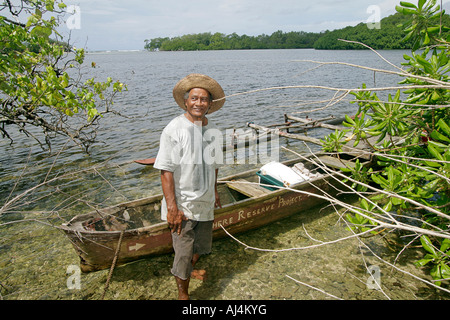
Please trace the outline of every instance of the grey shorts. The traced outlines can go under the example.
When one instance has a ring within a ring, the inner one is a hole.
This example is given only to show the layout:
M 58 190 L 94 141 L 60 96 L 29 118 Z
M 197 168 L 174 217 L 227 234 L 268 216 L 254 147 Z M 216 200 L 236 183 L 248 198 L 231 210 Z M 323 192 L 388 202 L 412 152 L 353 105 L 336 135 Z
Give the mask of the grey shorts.
M 192 264 L 192 259 L 194 254 L 198 254 L 202 255 L 211 253 L 212 243 L 212 229 L 213 221 L 201 221 L 187 220 L 182 222 L 182 229 L 180 235 L 175 232 L 172 233 L 172 240 L 175 253 L 174 262 L 171 271 L 172 274 L 184 280 L 188 279 L 193 269 Z

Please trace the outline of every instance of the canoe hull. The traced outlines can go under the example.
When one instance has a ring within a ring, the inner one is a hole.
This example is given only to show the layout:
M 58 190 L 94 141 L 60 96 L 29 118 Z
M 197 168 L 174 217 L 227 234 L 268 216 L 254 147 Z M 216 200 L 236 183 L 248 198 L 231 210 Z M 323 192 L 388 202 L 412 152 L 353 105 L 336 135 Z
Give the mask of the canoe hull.
M 219 239 L 227 234 L 222 230 L 222 225 L 230 234 L 235 234 L 260 227 L 323 203 L 325 200 L 305 193 L 317 193 L 316 187 L 321 188 L 328 192 L 332 190 L 325 180 L 312 182 L 315 186 L 307 185 L 297 191 L 280 190 L 274 194 L 242 201 L 233 205 L 216 210 L 215 219 L 213 225 L 213 239 Z M 121 232 L 117 231 L 113 232 L 92 232 L 86 231 L 81 234 L 67 227 L 61 227 L 71 241 L 80 258 L 80 267 L 83 272 L 88 272 L 100 270 L 110 267 L 115 255 Z M 117 261 L 118 265 L 149 256 L 173 252 L 171 235 L 166 223 L 161 223 L 152 227 L 124 231 Z
M 226 229 L 231 235 L 258 228 L 289 216 L 293 214 L 297 214 L 327 201 L 326 195 L 335 196 L 339 189 L 336 185 L 340 184 L 335 177 L 335 173 L 298 184 L 291 189 L 281 189 L 256 196 L 243 199 L 225 205 L 221 208 L 215 210 L 215 217 L 213 225 L 213 238 L 217 239 L 226 235 L 222 227 Z M 117 259 L 117 265 L 154 255 L 166 254 L 172 252 L 172 241 L 170 231 L 166 223 L 162 222 L 139 228 L 121 231 L 98 231 L 77 227 L 82 222 L 92 217 L 96 213 L 90 213 L 76 217 L 61 227 L 72 243 L 80 258 L 80 267 L 83 272 L 90 272 L 105 269 L 110 267 L 115 256 L 121 233 L 123 234 Z M 116 206 L 113 210 L 138 210 L 142 207 L 154 206 L 157 211 L 163 195 L 134 201 Z

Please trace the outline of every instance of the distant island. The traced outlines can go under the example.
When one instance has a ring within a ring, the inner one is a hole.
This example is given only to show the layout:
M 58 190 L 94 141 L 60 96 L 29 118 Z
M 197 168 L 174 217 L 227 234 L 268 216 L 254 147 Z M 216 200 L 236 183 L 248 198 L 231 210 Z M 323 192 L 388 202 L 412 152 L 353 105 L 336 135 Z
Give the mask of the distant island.
M 318 33 L 299 31 L 283 32 L 279 30 L 269 35 L 264 34 L 256 36 L 240 35 L 233 33 L 228 35 L 220 33 L 204 33 L 184 35 L 179 37 L 146 39 L 144 48 L 150 51 L 186 51 L 209 50 L 229 50 L 252 49 L 298 49 L 307 48 L 335 50 L 366 49 L 360 45 L 340 41 L 337 39 L 343 39 L 361 42 L 377 50 L 384 49 L 411 49 L 411 43 L 402 41 L 404 34 L 403 29 L 401 25 L 407 22 L 409 18 L 399 13 L 397 13 L 384 18 L 380 21 L 380 28 L 369 29 L 366 23 L 361 23 L 356 26 L 351 26 L 331 31 L 326 31 Z M 443 25 L 450 26 L 450 16 L 446 13 L 443 17 Z

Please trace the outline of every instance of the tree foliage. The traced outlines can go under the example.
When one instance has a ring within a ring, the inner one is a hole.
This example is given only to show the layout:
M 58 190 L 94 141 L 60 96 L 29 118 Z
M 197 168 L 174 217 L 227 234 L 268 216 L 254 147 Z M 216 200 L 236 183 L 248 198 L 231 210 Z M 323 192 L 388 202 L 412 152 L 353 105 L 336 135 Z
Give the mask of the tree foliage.
M 357 49 L 367 49 L 351 43 L 340 42 L 339 39 L 343 39 L 361 42 L 375 49 L 410 49 L 413 44 L 411 41 L 403 41 L 404 34 L 400 26 L 408 23 L 408 18 L 401 13 L 397 13 L 381 20 L 379 29 L 375 28 L 369 29 L 366 23 L 361 23 L 354 27 L 350 26 L 342 29 L 317 33 L 309 32 L 284 32 L 280 30 L 268 35 L 263 34 L 257 36 L 239 35 L 235 33 L 227 35 L 222 33 L 205 33 L 185 35 L 171 38 L 167 37 L 150 39 L 145 40 L 145 49 L 152 51 L 158 50 L 167 51 L 223 50 L 256 49 L 296 49 L 307 48 L 340 50 Z M 450 15 L 443 15 L 443 25 L 450 25 Z
M 16 134 L 23 133 L 36 139 L 42 147 L 51 146 L 51 139 L 57 135 L 67 136 L 87 151 L 89 146 L 95 141 L 96 133 L 95 125 L 101 116 L 111 111 L 112 97 L 123 89 L 124 85 L 109 78 L 104 82 L 98 82 L 93 79 L 82 82 L 74 76 L 84 61 L 85 53 L 83 49 L 77 49 L 61 42 L 62 38 L 57 29 L 65 12 L 66 5 L 56 0 L 22 0 L 19 5 L 13 5 L 9 0 L 0 5 L 0 77 L 0 130 L 3 138 L 9 138 L 12 143 Z M 27 19 L 25 24 L 18 21 L 23 17 Z M 19 129 L 12 131 L 12 127 Z
M 366 23 L 361 23 L 353 27 L 348 27 L 332 31 L 326 31 L 315 43 L 313 48 L 318 49 L 347 50 L 354 49 L 366 49 L 363 47 L 355 44 L 338 41 L 342 39 L 361 42 L 375 49 L 407 49 L 411 48 L 411 43 L 407 42 L 402 42 L 403 33 L 399 25 L 406 22 L 406 17 L 398 13 L 385 18 L 380 21 L 380 28 L 369 29 Z
M 417 238 L 427 254 L 417 262 L 417 266 L 431 266 L 429 270 L 436 284 L 440 285 L 442 280 L 450 278 L 450 232 L 450 111 L 449 107 L 450 37 L 445 34 L 450 28 L 440 24 L 440 9 L 435 0 L 419 0 L 417 5 L 407 2 L 400 2 L 396 9 L 406 17 L 404 41 L 411 41 L 413 47 L 411 55 L 405 55 L 403 65 L 408 68 L 401 83 L 409 88 L 389 95 L 387 101 L 382 101 L 375 92 L 361 90 L 353 93 L 359 107 L 354 119 L 347 116 L 345 124 L 356 138 L 353 146 L 357 146 L 362 140 L 368 142 L 368 138 L 376 137 L 376 143 L 369 144 L 378 157 L 379 170 L 365 174 L 362 179 L 360 170 L 353 170 L 353 176 L 357 179 L 366 180 L 379 186 L 385 192 L 368 200 L 361 199 L 361 215 L 349 215 L 348 219 L 357 228 L 365 230 L 376 225 L 370 218 L 376 216 L 380 222 L 397 216 L 396 223 L 400 224 L 400 220 L 413 224 L 421 220 L 423 230 L 431 230 L 434 236 L 418 233 Z M 348 142 L 344 136 L 333 133 L 324 140 L 327 150 L 338 149 Z
M 221 33 L 208 33 L 192 34 L 171 38 L 157 38 L 149 40 L 145 40 L 145 49 L 152 51 L 156 50 L 167 51 L 180 51 L 209 50 L 229 50 L 252 49 L 281 49 L 304 48 L 312 48 L 319 35 L 318 33 L 296 32 L 283 32 L 279 30 L 270 35 L 263 34 L 258 36 L 239 35 L 235 33 L 228 35 Z

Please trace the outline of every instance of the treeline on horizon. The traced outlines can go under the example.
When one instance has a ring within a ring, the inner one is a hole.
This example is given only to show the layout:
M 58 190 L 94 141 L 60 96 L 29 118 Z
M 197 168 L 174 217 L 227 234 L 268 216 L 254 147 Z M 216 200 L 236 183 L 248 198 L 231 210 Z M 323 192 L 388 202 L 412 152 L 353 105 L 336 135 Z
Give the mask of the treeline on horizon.
M 361 45 L 343 42 L 337 39 L 342 39 L 361 42 L 377 50 L 384 49 L 411 49 L 411 43 L 402 41 L 404 35 L 402 25 L 407 22 L 408 18 L 398 12 L 381 20 L 380 23 L 380 28 L 369 28 L 366 23 L 361 23 L 353 27 L 351 26 L 331 31 L 326 31 L 318 33 L 299 31 L 284 32 L 279 30 L 269 35 L 264 34 L 256 36 L 240 35 L 234 33 L 227 35 L 220 33 L 208 33 L 190 34 L 171 38 L 167 37 L 163 38 L 146 39 L 144 48 L 150 51 L 181 51 L 214 50 L 267 49 L 300 49 L 307 48 L 335 50 L 366 49 Z M 450 15 L 444 14 L 441 24 L 446 26 L 450 25 Z

